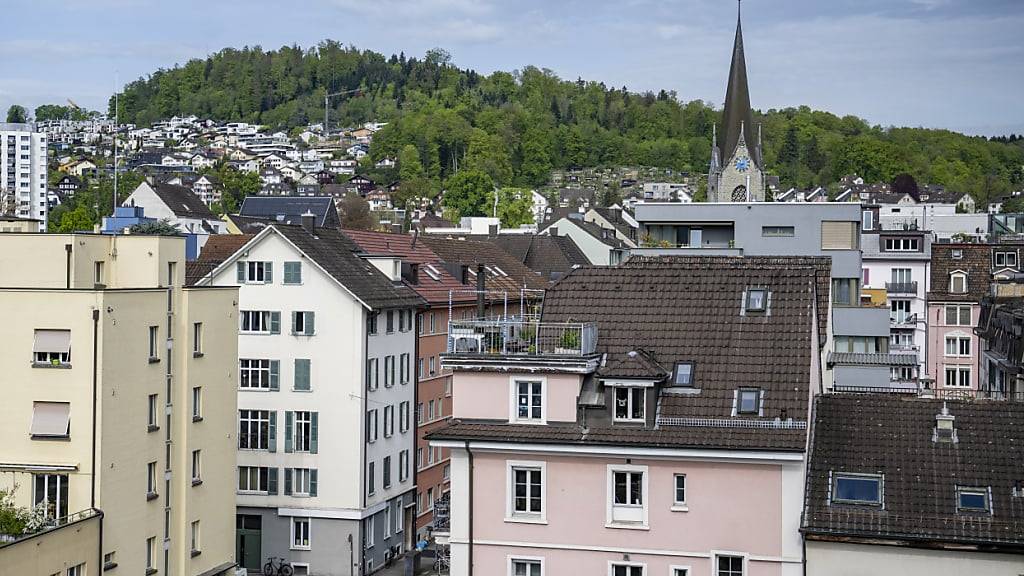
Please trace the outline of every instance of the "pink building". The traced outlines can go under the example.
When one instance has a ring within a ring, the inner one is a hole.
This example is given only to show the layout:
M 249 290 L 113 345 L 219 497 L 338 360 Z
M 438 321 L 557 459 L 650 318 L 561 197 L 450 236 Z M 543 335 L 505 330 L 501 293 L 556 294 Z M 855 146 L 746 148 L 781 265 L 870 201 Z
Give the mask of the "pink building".
M 802 575 L 803 551 L 799 529 L 804 490 L 810 400 L 821 385 L 819 359 L 826 328 L 829 267 L 828 258 L 638 257 L 619 267 L 576 268 L 547 293 L 541 323 L 452 323 L 451 346 L 442 363 L 454 370 L 453 423 L 431 435 L 431 443 L 451 450 L 450 532 L 439 537 L 450 544 L 452 576 L 551 576 L 573 574 L 620 576 L 689 576 Z
M 996 251 L 1000 252 L 1001 268 L 1006 268 L 1007 258 L 1011 258 L 1014 272 L 1017 266 L 1017 246 L 1008 246 L 1004 249 L 989 244 L 933 244 L 930 288 L 927 307 L 927 372 L 935 378 L 934 388 L 944 394 L 957 391 L 976 391 L 979 387 L 981 349 L 979 337 L 973 333 L 980 316 L 982 298 L 988 294 L 995 262 Z

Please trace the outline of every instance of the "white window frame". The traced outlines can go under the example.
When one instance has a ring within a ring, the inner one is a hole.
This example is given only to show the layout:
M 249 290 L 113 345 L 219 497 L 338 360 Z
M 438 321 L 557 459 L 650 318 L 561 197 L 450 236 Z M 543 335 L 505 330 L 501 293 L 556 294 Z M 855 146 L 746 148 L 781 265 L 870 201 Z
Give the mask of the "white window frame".
M 687 496 L 689 488 L 686 481 L 687 475 L 684 473 L 673 473 L 672 480 L 672 498 L 673 502 L 670 510 L 676 512 L 684 512 L 688 511 Z M 677 486 L 679 477 L 683 479 L 683 485 L 684 499 L 681 501 L 677 499 L 678 486 Z
M 606 522 L 605 527 L 610 528 L 635 529 L 649 530 L 649 514 L 650 494 L 649 489 L 650 475 L 649 466 L 620 464 L 608 464 L 606 475 Z M 639 522 L 623 521 L 615 521 L 614 516 L 614 509 L 618 506 L 632 508 L 636 505 L 618 505 L 614 503 L 615 495 L 615 472 L 639 472 L 643 474 L 641 486 L 641 518 Z
M 238 450 L 261 450 L 265 451 L 270 449 L 270 410 L 252 409 L 238 409 L 239 435 L 243 434 L 241 423 L 244 421 L 249 423 L 246 430 L 251 430 L 254 423 L 256 428 L 256 446 L 264 446 L 262 447 L 247 447 L 243 448 L 239 446 Z M 262 430 L 264 421 L 267 425 L 267 433 L 266 438 L 263 438 Z M 243 419 L 242 412 L 246 412 L 247 417 Z M 262 418 L 265 414 L 266 418 Z M 250 436 L 253 434 L 249 432 Z
M 266 266 L 270 261 L 245 261 L 245 284 L 267 284 L 266 275 Z M 255 277 L 259 275 L 259 279 Z
M 1017 265 L 1017 253 L 1014 251 L 998 251 L 994 253 L 995 265 L 997 267 L 1004 267 L 1015 268 Z M 1013 263 L 1009 263 L 1010 258 L 1007 257 L 1012 257 Z
M 238 387 L 242 390 L 270 390 L 272 386 L 271 381 L 272 372 L 271 369 L 271 359 L 263 358 L 239 358 L 239 382 Z M 243 384 L 242 372 L 248 373 L 248 384 Z M 258 375 L 260 381 L 259 385 L 253 385 L 254 380 L 253 375 Z
M 522 375 L 518 375 L 509 377 L 509 423 L 534 424 L 547 424 L 548 390 L 548 386 L 547 377 L 543 376 L 537 377 Z M 518 386 L 520 382 L 539 382 L 541 385 L 541 415 L 539 419 L 530 417 L 519 418 L 518 413 Z
M 619 560 L 610 560 L 608 563 L 608 576 L 614 576 L 614 569 L 617 567 L 639 567 L 641 570 L 641 576 L 647 576 L 647 566 L 645 563 Z
M 315 413 L 311 411 L 295 411 L 293 418 L 293 427 L 292 440 L 293 452 L 300 453 L 306 453 L 310 452 L 312 443 L 312 415 Z
M 311 550 L 312 536 L 311 526 L 312 526 L 311 518 L 307 517 L 291 517 L 290 528 L 290 544 L 289 549 L 294 550 Z M 296 544 L 295 535 L 296 524 L 300 522 L 304 522 L 306 526 L 306 544 Z
M 312 468 L 292 468 L 292 496 L 311 496 L 311 488 Z
M 643 386 L 630 386 L 620 385 L 613 387 L 613 412 L 612 414 L 614 422 L 623 422 L 642 423 L 646 421 L 647 412 L 646 408 L 647 392 L 647 387 Z M 623 389 L 628 390 L 627 395 L 627 405 L 626 403 L 627 417 L 618 417 L 618 392 Z M 640 400 L 642 407 L 642 415 L 638 418 L 633 417 L 633 411 L 635 400 L 634 395 L 636 390 L 640 392 Z
M 267 310 L 241 310 L 239 315 L 240 319 L 239 330 L 240 334 L 272 334 L 271 326 L 272 322 L 272 313 L 275 311 Z M 253 315 L 258 315 L 260 329 L 256 330 L 252 329 L 253 321 L 257 316 Z M 244 327 L 246 314 L 249 314 L 249 330 Z
M 523 556 L 516 555 L 518 556 L 507 555 L 507 576 L 515 576 L 514 566 L 516 562 L 533 563 L 539 563 L 540 567 L 540 576 L 545 576 L 545 557 Z
M 749 573 L 749 554 L 744 552 L 721 550 L 712 550 L 710 554 L 712 562 L 711 571 L 712 576 L 718 576 L 719 572 L 717 559 L 721 556 L 725 556 L 738 557 L 742 558 L 742 575 L 747 576 Z
M 269 468 L 264 466 L 237 466 L 236 471 L 236 488 L 238 493 L 243 494 L 267 494 L 269 490 Z M 245 470 L 247 489 L 242 489 L 240 485 L 242 469 Z M 267 486 L 262 487 L 260 486 L 262 478 L 261 470 L 267 470 Z M 256 489 L 253 489 L 252 482 L 252 471 L 255 469 Z
M 967 274 L 960 272 L 954 272 L 950 274 L 949 292 L 955 294 L 966 294 L 968 291 L 968 278 Z M 962 280 L 963 285 L 961 290 L 955 290 L 955 284 L 958 279 Z
M 693 576 L 693 571 L 691 566 L 687 565 L 670 565 L 669 568 L 668 576 L 677 576 L 679 570 L 683 571 L 684 576 Z
M 944 338 L 944 356 L 949 357 L 972 357 L 971 350 L 971 337 L 958 333 L 949 333 Z M 963 353 L 964 344 L 965 340 L 967 344 L 967 354 Z M 953 353 L 950 353 L 950 344 L 953 344 Z
M 546 499 L 547 478 L 546 473 L 546 461 L 506 460 L 506 491 L 505 522 L 540 524 L 547 524 L 546 514 L 547 510 Z M 515 510 L 515 481 L 514 474 L 517 469 L 539 470 L 540 474 L 541 500 L 541 509 L 539 513 L 535 513 Z
M 944 388 L 957 389 L 969 389 L 971 386 L 971 379 L 972 367 L 969 365 L 943 365 L 943 378 L 942 383 Z M 954 385 L 947 384 L 947 376 L 950 371 L 955 372 L 954 381 Z M 967 384 L 962 384 L 965 380 Z

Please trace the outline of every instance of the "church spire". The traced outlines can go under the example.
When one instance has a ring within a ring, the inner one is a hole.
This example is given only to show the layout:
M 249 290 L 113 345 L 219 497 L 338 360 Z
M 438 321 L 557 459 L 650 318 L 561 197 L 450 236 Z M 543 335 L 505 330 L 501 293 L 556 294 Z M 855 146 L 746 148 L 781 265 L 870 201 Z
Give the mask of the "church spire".
M 754 125 L 751 111 L 742 35 L 741 8 L 741 0 L 738 0 L 737 25 L 727 90 L 723 113 L 723 130 L 719 132 L 717 142 L 722 164 L 728 162 L 741 139 L 746 144 L 751 159 L 756 167 L 762 168 L 760 151 L 754 131 Z

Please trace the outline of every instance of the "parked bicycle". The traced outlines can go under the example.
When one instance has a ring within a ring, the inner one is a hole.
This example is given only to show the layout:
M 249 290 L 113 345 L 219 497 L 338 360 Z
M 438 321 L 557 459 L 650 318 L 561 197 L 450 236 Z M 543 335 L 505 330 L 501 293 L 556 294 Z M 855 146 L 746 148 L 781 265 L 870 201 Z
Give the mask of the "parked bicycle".
M 286 559 L 277 557 L 270 557 L 263 568 L 263 572 L 264 576 L 292 576 L 294 570 L 290 563 L 287 562 Z

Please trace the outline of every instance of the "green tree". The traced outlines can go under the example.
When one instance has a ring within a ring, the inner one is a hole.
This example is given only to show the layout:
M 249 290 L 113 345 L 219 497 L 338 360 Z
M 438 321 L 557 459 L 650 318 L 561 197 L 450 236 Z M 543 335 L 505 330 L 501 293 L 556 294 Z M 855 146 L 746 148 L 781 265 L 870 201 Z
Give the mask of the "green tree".
M 471 216 L 487 216 L 491 214 L 492 208 L 494 185 L 490 176 L 481 170 L 462 170 L 447 180 L 446 187 L 442 200 L 445 208 L 453 213 L 456 219 Z
M 523 137 L 522 152 L 522 160 L 520 168 L 521 180 L 528 185 L 538 186 L 544 184 L 548 181 L 552 167 L 548 150 L 549 146 L 546 141 L 546 137 L 540 129 L 534 128 L 526 132 Z
M 169 219 L 163 219 L 150 222 L 139 223 L 128 228 L 132 234 L 153 235 L 179 235 L 180 231 L 171 223 Z
M 513 172 L 510 158 L 501 139 L 496 136 L 492 136 L 482 129 L 474 128 L 470 136 L 468 148 L 463 167 L 469 170 L 479 170 L 487 173 L 495 184 L 500 185 L 512 183 Z
M 28 117 L 26 109 L 20 105 L 15 104 L 10 106 L 7 112 L 7 117 L 6 121 L 9 123 L 24 123 L 28 121 Z
M 93 227 L 96 222 L 95 212 L 89 207 L 80 203 L 78 206 L 62 215 L 56 229 L 57 232 L 68 233 L 79 231 L 92 231 Z
M 401 148 L 398 157 L 399 178 L 402 183 L 424 177 L 424 172 L 423 167 L 419 157 L 419 153 L 416 147 L 411 144 L 407 144 Z
M 371 213 L 369 203 L 357 194 L 348 194 L 341 200 L 339 208 L 341 220 L 341 224 L 343 228 L 356 230 L 370 230 L 374 229 L 376 225 L 376 221 Z
M 497 197 L 497 214 L 503 227 L 510 228 L 516 228 L 521 225 L 533 223 L 534 217 L 532 210 L 532 195 L 529 189 L 504 187 L 494 191 L 490 197 L 493 204 L 495 193 Z

